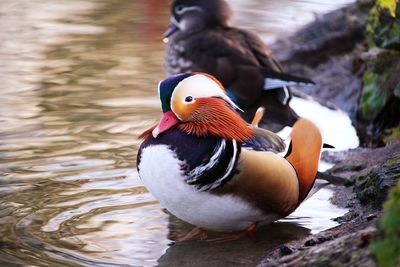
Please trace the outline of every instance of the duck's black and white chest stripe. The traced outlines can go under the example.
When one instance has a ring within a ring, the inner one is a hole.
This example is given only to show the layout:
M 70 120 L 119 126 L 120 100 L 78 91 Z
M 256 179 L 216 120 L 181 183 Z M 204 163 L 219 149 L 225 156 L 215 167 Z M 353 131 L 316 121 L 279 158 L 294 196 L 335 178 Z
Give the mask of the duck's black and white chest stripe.
M 188 222 L 203 228 L 226 231 L 232 231 L 245 229 L 255 221 L 265 220 L 265 215 L 260 211 L 240 198 L 233 195 L 223 195 L 213 194 L 212 190 L 221 186 L 228 181 L 238 172 L 237 167 L 240 154 L 240 146 L 234 141 L 228 141 L 213 137 L 199 138 L 187 134 L 175 129 L 164 133 L 157 138 L 149 137 L 142 145 L 138 154 L 138 169 L 140 177 L 148 189 L 160 202 L 166 208 L 176 216 Z
M 184 181 L 199 191 L 213 190 L 221 186 L 232 178 L 237 171 L 236 167 L 239 158 L 241 146 L 235 141 L 230 141 L 210 136 L 209 137 L 199 138 L 185 133 L 177 129 L 173 129 L 156 138 L 150 137 L 142 144 L 138 154 L 139 169 L 140 170 L 142 153 L 149 147 L 160 146 L 167 146 L 172 153 L 172 156 L 176 157 L 182 163 L 179 167 L 184 177 Z

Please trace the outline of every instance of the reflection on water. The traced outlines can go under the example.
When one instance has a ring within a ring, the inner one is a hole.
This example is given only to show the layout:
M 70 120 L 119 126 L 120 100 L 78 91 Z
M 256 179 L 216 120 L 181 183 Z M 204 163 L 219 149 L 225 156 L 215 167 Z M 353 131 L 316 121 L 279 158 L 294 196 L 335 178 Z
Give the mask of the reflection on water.
M 191 266 L 195 267 L 210 266 L 255 266 L 268 251 L 294 239 L 305 237 L 310 234 L 310 229 L 298 225 L 294 223 L 281 222 L 270 225 L 266 227 L 262 227 L 257 230 L 256 239 L 245 238 L 235 241 L 227 243 L 215 243 L 192 241 L 177 243 L 169 248 L 163 256 L 159 260 L 159 266 Z M 175 223 L 172 222 L 172 229 Z
M 228 0 L 234 10 L 240 10 L 234 18 L 234 23 L 239 25 L 244 28 L 255 30 L 260 33 L 262 38 L 266 43 L 270 44 L 279 37 L 286 36 L 296 31 L 298 27 L 307 23 L 311 22 L 316 19 L 322 14 L 329 12 L 341 6 L 355 2 L 354 0 L 338 0 L 334 1 L 330 0 L 282 0 L 278 1 L 260 0 L 245 1 L 237 0 Z
M 169 247 L 171 242 L 167 237 L 170 231 L 188 231 L 190 227 L 165 213 L 157 202 L 142 186 L 135 169 L 135 157 L 140 142 L 136 138 L 142 131 L 153 124 L 159 116 L 159 107 L 155 89 L 158 81 L 164 77 L 162 62 L 164 45 L 161 41 L 161 35 L 168 21 L 168 2 L 156 0 L 137 1 L 103 0 L 94 1 L 73 0 L 61 2 L 53 0 L 0 1 L 0 25 L 5 25 L 0 30 L 0 123 L 0 265 L 100 266 L 127 265 L 154 266 L 160 257 L 159 265 L 170 265 L 180 259 L 182 264 L 194 257 L 202 259 L 218 254 L 223 259 L 231 256 L 232 262 L 244 265 L 257 260 L 261 253 L 285 242 L 329 227 L 327 220 L 342 214 L 344 210 L 333 210 L 327 200 L 330 191 L 322 191 L 321 201 L 311 201 L 311 207 L 292 216 L 290 223 L 279 223 L 261 229 L 259 235 L 260 242 L 253 243 L 246 239 L 226 245 L 210 245 L 199 242 L 182 243 Z M 267 1 L 254 1 L 245 11 L 267 4 Z M 318 205 L 321 212 L 317 214 L 308 213 Z M 240 1 L 232 0 L 235 9 Z M 273 4 L 267 10 L 273 12 Z

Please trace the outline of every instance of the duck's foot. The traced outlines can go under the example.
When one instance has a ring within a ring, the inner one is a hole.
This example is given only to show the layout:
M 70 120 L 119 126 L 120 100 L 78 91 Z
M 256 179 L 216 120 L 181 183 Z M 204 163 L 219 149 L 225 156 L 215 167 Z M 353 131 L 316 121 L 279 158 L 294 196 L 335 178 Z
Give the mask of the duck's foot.
M 177 242 L 188 241 L 197 239 L 200 240 L 206 240 L 208 237 L 208 235 L 206 231 L 198 227 L 196 227 L 186 234 L 182 235 L 171 234 L 170 237 L 172 239 Z
M 254 242 L 255 240 L 255 234 L 254 234 L 257 227 L 257 224 L 255 223 L 251 225 L 245 230 L 237 233 L 228 234 L 216 238 L 208 239 L 204 240 L 208 242 L 218 243 L 238 240 L 246 236 L 249 236 Z

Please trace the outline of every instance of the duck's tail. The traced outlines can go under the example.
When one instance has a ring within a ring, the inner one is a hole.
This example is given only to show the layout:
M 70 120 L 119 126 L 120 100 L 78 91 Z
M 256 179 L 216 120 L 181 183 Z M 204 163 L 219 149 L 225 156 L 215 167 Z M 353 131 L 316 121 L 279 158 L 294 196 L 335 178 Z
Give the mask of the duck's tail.
M 307 119 L 301 118 L 293 126 L 291 134 L 291 142 L 286 156 L 285 157 L 292 165 L 296 171 L 299 183 L 299 197 L 298 204 L 300 204 L 306 197 L 310 191 L 314 183 L 317 173 L 320 156 L 323 143 L 321 133 L 317 126 Z

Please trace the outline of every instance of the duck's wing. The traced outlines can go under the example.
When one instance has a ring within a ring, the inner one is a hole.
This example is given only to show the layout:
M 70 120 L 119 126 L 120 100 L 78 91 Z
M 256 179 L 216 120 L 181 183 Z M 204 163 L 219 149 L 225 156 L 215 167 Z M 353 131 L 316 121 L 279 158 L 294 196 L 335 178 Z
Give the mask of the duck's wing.
M 183 43 L 184 47 L 180 52 L 179 56 L 191 62 L 191 71 L 205 72 L 211 74 L 221 81 L 225 88 L 230 89 L 240 105 L 244 105 L 253 104 L 259 97 L 263 91 L 278 89 L 282 89 L 279 93 L 279 99 L 285 104 L 291 96 L 288 86 L 301 86 L 314 84 L 311 80 L 306 78 L 295 76 L 291 74 L 282 73 L 282 67 L 272 54 L 272 52 L 264 42 L 254 33 L 236 28 L 225 28 L 221 29 L 203 31 L 186 38 Z
M 276 134 L 268 130 L 254 126 L 250 125 L 249 127 L 251 127 L 255 135 L 256 136 L 252 139 L 242 144 L 242 147 L 258 151 L 272 151 L 277 153 L 282 152 L 284 151 L 286 146 L 282 138 Z
M 261 68 L 271 69 L 275 71 L 279 72 L 280 68 L 275 64 L 276 60 L 270 58 L 270 51 L 266 48 L 263 52 L 262 41 L 258 41 L 258 46 L 254 48 L 251 47 L 255 41 L 247 40 L 248 36 L 239 29 L 231 28 L 212 31 L 203 31 L 186 39 L 184 43 L 184 57 L 192 63 L 192 71 L 206 72 L 216 77 L 230 92 L 234 99 L 239 105 L 244 106 L 250 105 L 257 101 L 263 90 L 265 81 Z M 259 38 L 252 35 L 252 39 Z
M 272 54 L 271 50 L 257 35 L 250 31 L 246 31 L 234 28 L 232 28 L 236 33 L 242 37 L 240 38 L 246 42 L 242 45 L 247 47 L 245 48 L 251 53 L 257 61 L 261 69 L 269 70 L 275 72 L 282 72 L 283 70 L 281 65 Z

